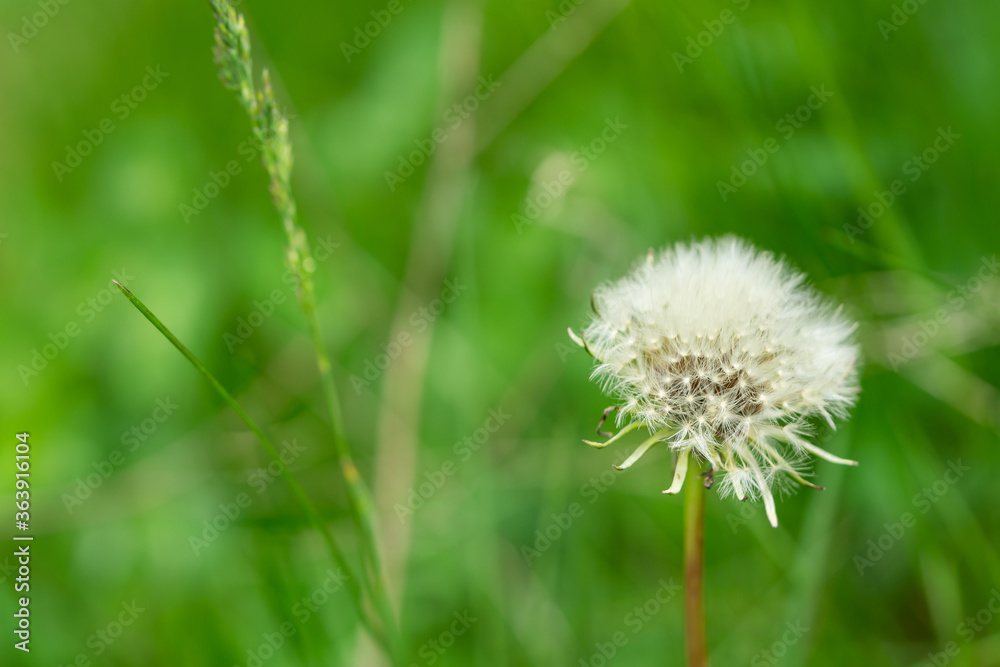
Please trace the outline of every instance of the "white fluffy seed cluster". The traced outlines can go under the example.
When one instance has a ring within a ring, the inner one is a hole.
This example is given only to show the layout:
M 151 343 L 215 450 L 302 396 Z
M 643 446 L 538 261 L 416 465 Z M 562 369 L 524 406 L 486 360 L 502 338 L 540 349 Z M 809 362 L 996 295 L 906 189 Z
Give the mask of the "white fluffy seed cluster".
M 800 473 L 809 452 L 839 463 L 852 463 L 821 450 L 807 440 L 810 417 L 823 416 L 832 426 L 834 417 L 843 417 L 856 398 L 859 349 L 851 340 L 856 326 L 806 283 L 805 276 L 774 257 L 735 237 L 681 244 L 650 257 L 625 278 L 597 289 L 593 295 L 594 317 L 579 340 L 599 363 L 592 374 L 618 402 L 618 424 L 642 424 L 682 455 L 695 454 L 723 476 L 722 494 L 732 493 L 741 499 L 764 497 L 772 524 L 776 524 L 770 486 L 788 478 L 808 485 Z

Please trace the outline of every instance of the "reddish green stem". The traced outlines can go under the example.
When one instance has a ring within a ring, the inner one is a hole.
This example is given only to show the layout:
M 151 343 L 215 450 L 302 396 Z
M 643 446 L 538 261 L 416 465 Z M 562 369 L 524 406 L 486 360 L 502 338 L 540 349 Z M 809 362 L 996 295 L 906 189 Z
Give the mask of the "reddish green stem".
M 705 489 L 698 467 L 692 464 L 688 470 L 685 494 L 684 527 L 684 581 L 686 646 L 688 667 L 708 667 L 709 662 L 704 610 L 703 584 L 704 538 L 704 503 Z

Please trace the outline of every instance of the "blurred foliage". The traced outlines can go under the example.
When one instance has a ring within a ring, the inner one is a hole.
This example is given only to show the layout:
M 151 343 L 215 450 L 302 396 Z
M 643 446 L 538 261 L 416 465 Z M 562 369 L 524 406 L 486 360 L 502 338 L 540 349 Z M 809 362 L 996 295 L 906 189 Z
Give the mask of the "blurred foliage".
M 670 454 L 656 449 L 625 475 L 609 470 L 628 445 L 595 452 L 583 444 L 608 401 L 588 379 L 590 359 L 568 344 L 564 328 L 584 323 L 592 286 L 622 274 L 646 249 L 709 234 L 736 233 L 787 257 L 858 317 L 866 361 L 862 396 L 851 422 L 820 438 L 831 451 L 862 461 L 857 470 L 817 463 L 815 479 L 827 489 L 783 498 L 780 529 L 768 528 L 761 507 L 708 496 L 706 549 L 708 630 L 715 665 L 925 665 L 955 641 L 948 665 L 1000 665 L 1000 622 L 987 606 L 1000 581 L 1000 504 L 990 470 L 1000 462 L 1000 357 L 995 184 L 1000 181 L 997 74 L 1000 5 L 984 3 L 799 3 L 455 2 L 244 3 L 257 59 L 269 67 L 292 124 L 299 217 L 315 243 L 337 244 L 316 273 L 320 311 L 342 394 L 348 435 L 363 476 L 379 485 L 378 450 L 395 419 L 386 381 L 415 403 L 413 465 L 401 459 L 382 528 L 410 539 L 388 543 L 402 589 L 401 622 L 414 665 L 600 665 L 613 646 L 615 665 L 682 664 L 681 597 L 651 604 L 663 583 L 680 582 L 680 500 L 660 495 L 670 476 Z M 104 665 L 242 665 L 287 621 L 295 630 L 265 665 L 374 664 L 342 590 L 305 615 L 301 599 L 322 589 L 330 563 L 280 480 L 268 481 L 260 447 L 185 361 L 118 295 L 104 297 L 114 271 L 214 372 L 275 439 L 305 446 L 290 464 L 339 533 L 350 533 L 303 321 L 284 276 L 283 237 L 243 112 L 215 75 L 208 3 L 6 1 L 0 9 L 5 45 L 0 50 L 0 238 L 3 506 L 11 508 L 13 433 L 28 430 L 33 448 L 33 651 L 28 661 L 5 645 L 3 664 L 67 665 L 79 657 Z M 188 542 L 243 492 L 253 500 L 198 556 Z M 435 136 L 436 127 L 454 134 L 391 190 L 385 177 Z M 472 93 L 480 74 L 501 83 L 456 127 L 446 110 Z M 110 645 L 96 637 L 133 601 L 144 610 Z M 959 135 L 925 171 L 911 162 L 950 129 Z M 68 174 L 52 167 L 88 137 L 101 140 Z M 439 484 L 405 522 L 397 521 L 394 503 Z M 463 288 L 438 316 L 419 313 L 441 295 L 447 278 Z M 495 408 L 510 416 L 477 447 L 467 445 Z M 626 126 L 597 155 L 583 153 L 611 122 Z M 755 173 L 722 198 L 734 168 Z M 3 570 L 3 609 L 14 606 L 10 571 Z M 557 537 L 527 564 L 523 546 L 544 546 L 546 530 Z M 833 95 L 809 110 L 813 86 Z M 897 178 L 905 189 L 878 215 Z M 178 405 L 161 424 L 158 399 Z M 181 206 L 206 205 L 186 221 Z M 393 355 L 386 372 L 365 370 Z M 557 528 L 576 502 L 571 527 Z M 146 67 L 166 73 L 155 86 Z M 861 228 L 858 207 L 874 214 Z M 555 187 L 565 169 L 573 183 Z

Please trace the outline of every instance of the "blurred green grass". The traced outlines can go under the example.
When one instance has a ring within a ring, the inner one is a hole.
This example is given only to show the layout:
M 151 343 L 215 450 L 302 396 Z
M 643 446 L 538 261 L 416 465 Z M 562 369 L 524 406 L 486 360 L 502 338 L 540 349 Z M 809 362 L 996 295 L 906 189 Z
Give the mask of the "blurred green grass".
M 955 309 L 947 294 L 970 280 L 999 246 L 996 219 L 998 6 L 967 2 L 924 5 L 885 40 L 877 22 L 890 19 L 894 3 L 631 3 L 613 17 L 614 3 L 586 0 L 551 31 L 547 16 L 559 3 L 466 5 L 479 30 L 454 30 L 456 9 L 440 2 L 409 2 L 349 64 L 340 46 L 387 4 L 245 3 L 256 55 L 273 72 L 292 121 L 299 213 L 314 242 L 327 237 L 341 246 L 318 269 L 321 314 L 343 394 L 348 434 L 364 477 L 377 477 L 376 447 L 394 416 L 384 390 L 427 350 L 426 369 L 401 390 L 415 397 L 418 450 L 394 502 L 453 460 L 456 470 L 408 521 L 409 547 L 389 554 L 405 571 L 401 621 L 414 664 L 599 664 L 600 647 L 622 629 L 629 640 L 613 657 L 614 665 L 681 664 L 683 618 L 679 598 L 665 604 L 634 634 L 630 614 L 680 571 L 680 502 L 660 495 L 670 475 L 669 455 L 655 450 L 590 502 L 589 480 L 607 472 L 621 452 L 584 447 L 607 400 L 589 381 L 589 357 L 568 350 L 564 327 L 584 322 L 592 286 L 622 274 L 646 249 L 709 234 L 737 233 L 788 258 L 859 318 L 866 362 L 862 397 L 851 421 L 825 437 L 830 450 L 862 461 L 856 470 L 817 463 L 817 479 L 828 491 L 784 498 L 777 531 L 737 503 L 708 496 L 706 545 L 708 630 L 715 664 L 924 665 L 953 639 L 961 649 L 948 665 L 1000 665 L 1000 618 L 966 640 L 959 625 L 985 607 L 999 579 L 997 487 L 989 472 L 998 462 L 998 282 L 994 277 Z M 301 317 L 286 301 L 231 354 L 223 337 L 283 283 L 283 236 L 270 206 L 263 169 L 238 151 L 250 128 L 211 64 L 211 17 L 205 3 L 67 2 L 25 45 L 0 47 L 0 199 L 4 460 L 11 461 L 14 432 L 32 432 L 36 554 L 33 573 L 34 664 L 71 664 L 77 654 L 110 665 L 242 664 L 323 583 L 329 563 L 280 480 L 258 495 L 247 480 L 267 461 L 237 420 L 161 337 L 117 296 L 88 322 L 84 303 L 104 291 L 115 269 L 134 275 L 129 285 L 275 436 L 308 444 L 293 468 L 344 539 L 350 534 Z M 449 73 L 463 63 L 440 55 L 448 47 L 478 51 L 478 71 L 503 82 L 464 127 L 492 138 L 461 172 L 453 227 L 415 221 L 434 176 L 425 164 L 390 193 L 384 175 L 446 120 Z M 309 616 L 266 665 L 367 664 L 346 597 L 341 592 Z M 430 304 L 447 276 L 469 287 L 414 342 L 360 393 L 349 382 L 394 339 L 398 304 Z M 598 137 L 609 117 L 628 126 L 535 221 L 519 230 L 515 219 L 576 150 Z M 853 243 L 844 230 L 947 126 L 962 136 Z M 822 84 L 834 94 L 725 202 L 717 186 Z M 167 395 L 180 406 L 71 514 L 64 500 Z M 254 502 L 197 557 L 188 538 L 248 488 Z M 116 129 L 60 183 L 51 165 L 106 117 Z M 187 224 L 179 211 L 232 159 L 243 169 Z M 584 513 L 528 566 L 521 551 L 575 502 Z M 673 57 L 728 8 L 736 18 L 680 73 Z M 81 331 L 27 384 L 18 370 L 72 321 Z M 582 51 L 549 73 L 550 56 L 503 75 L 540 38 Z M 133 600 L 146 610 L 98 657 L 92 637 Z M 124 119 L 111 106 L 157 65 L 170 74 Z M 897 372 L 888 361 L 943 306 L 950 318 Z M 512 415 L 466 462 L 453 447 L 480 428 L 496 406 Z M 862 575 L 855 563 L 908 511 L 916 522 Z M 917 500 L 958 460 L 972 468 L 927 508 Z M 38 3 L 12 0 L 0 8 L 3 34 L 19 31 Z M 478 619 L 440 655 L 433 646 L 464 611 Z M 781 641 L 788 622 L 810 628 L 772 662 L 762 653 Z M 505 105 L 526 101 L 507 124 Z M 4 609 L 15 604 L 6 574 Z

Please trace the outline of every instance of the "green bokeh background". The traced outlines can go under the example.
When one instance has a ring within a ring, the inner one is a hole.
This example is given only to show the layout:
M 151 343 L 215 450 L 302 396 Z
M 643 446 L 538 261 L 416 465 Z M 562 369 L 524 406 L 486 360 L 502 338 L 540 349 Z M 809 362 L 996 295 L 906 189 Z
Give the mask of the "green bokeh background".
M 349 63 L 341 46 L 388 4 L 244 1 L 256 61 L 271 68 L 280 100 L 291 115 L 299 218 L 312 237 L 339 245 L 317 271 L 320 314 L 341 392 L 348 437 L 362 476 L 394 481 L 380 489 L 387 534 L 401 533 L 391 506 L 452 461 L 444 482 L 405 523 L 410 540 L 386 553 L 403 570 L 401 620 L 412 665 L 682 665 L 683 617 L 680 595 L 657 605 L 638 630 L 634 610 L 681 573 L 681 500 L 660 495 L 671 474 L 669 452 L 655 449 L 626 474 L 608 472 L 632 441 L 597 452 L 583 445 L 608 401 L 588 378 L 591 360 L 567 341 L 565 327 L 585 324 L 591 288 L 626 271 L 650 246 L 733 232 L 788 258 L 857 317 L 866 361 L 861 399 L 850 421 L 819 436 L 824 447 L 862 462 L 855 470 L 817 463 L 818 492 L 801 492 L 779 501 L 780 529 L 769 528 L 761 507 L 707 496 L 705 593 L 713 665 L 924 665 L 955 641 L 949 665 L 1000 665 L 1000 617 L 969 634 L 963 620 L 986 609 L 1000 582 L 998 485 L 1000 282 L 987 264 L 997 250 L 999 5 L 964 1 L 915 3 L 824 3 L 486 2 L 409 1 Z M 266 459 L 258 444 L 206 383 L 122 297 L 107 290 L 114 271 L 214 371 L 272 436 L 304 447 L 291 466 L 351 553 L 356 553 L 304 324 L 283 276 L 283 237 L 258 160 L 243 160 L 250 124 L 211 62 L 212 18 L 205 2 L 68 1 L 26 43 L 11 43 L 41 4 L 7 0 L 0 7 L 0 304 L 2 522 L 13 521 L 13 434 L 29 430 L 32 449 L 32 653 L 22 656 L 5 630 L 2 664 L 69 665 L 81 655 L 96 665 L 242 665 L 282 623 L 300 621 L 294 605 L 322 584 L 331 562 L 280 479 L 255 492 Z M 264 663 L 268 665 L 378 665 L 341 590 Z M 446 121 L 443 113 L 480 73 L 501 84 L 413 176 L 390 191 L 384 176 Z M 529 224 L 527 207 L 610 119 L 628 126 Z M 242 492 L 254 502 L 198 556 L 188 540 Z M 52 166 L 107 117 L 115 129 L 61 181 Z M 275 290 L 288 297 L 233 352 L 224 336 Z M 725 201 L 717 186 L 773 136 L 779 148 Z M 353 382 L 396 336 L 395 317 L 414 340 L 368 385 Z M 242 170 L 187 222 L 180 211 L 232 159 Z M 903 170 L 948 127 L 961 136 L 914 182 Z M 498 408 L 510 416 L 467 461 L 453 450 Z M 464 288 L 424 332 L 408 319 L 440 295 L 445 278 Z M 111 106 L 158 66 L 169 75 L 123 118 Z M 523 550 L 576 502 L 584 511 L 528 564 Z M 122 440 L 168 397 L 178 408 L 132 451 Z M 907 188 L 866 230 L 857 226 L 858 207 L 868 207 L 898 178 Z M 22 368 L 71 322 L 80 330 L 35 376 Z M 133 601 L 145 610 L 109 645 L 91 638 Z M 778 123 L 807 103 L 814 85 L 834 93 L 788 136 Z M 65 500 L 118 450 L 122 463 L 77 506 Z M 5 629 L 14 606 L 9 541 L 0 554 Z M 459 613 L 478 619 L 441 654 L 432 648 Z M 676 59 L 698 35 L 707 46 L 679 71 Z M 627 640 L 610 661 L 600 655 L 619 630 Z M 858 563 L 880 540 L 887 549 L 867 567 Z M 950 462 L 970 469 L 948 483 Z M 894 536 L 906 512 L 913 524 Z

